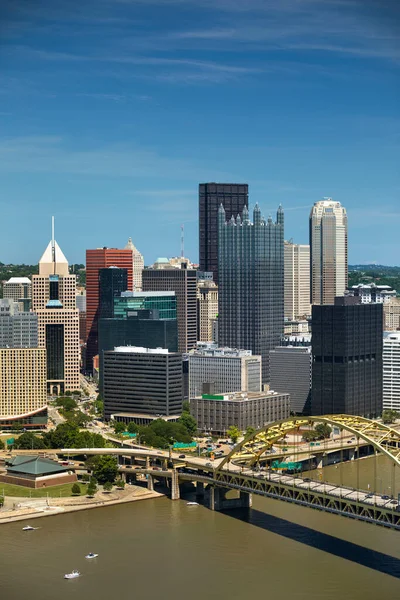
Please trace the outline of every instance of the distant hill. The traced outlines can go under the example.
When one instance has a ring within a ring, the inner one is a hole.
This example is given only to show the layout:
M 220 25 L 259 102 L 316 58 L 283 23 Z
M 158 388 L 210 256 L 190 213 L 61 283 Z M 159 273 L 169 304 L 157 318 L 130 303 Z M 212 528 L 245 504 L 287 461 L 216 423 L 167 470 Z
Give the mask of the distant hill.
M 394 288 L 400 296 L 400 266 L 390 266 L 369 264 L 367 265 L 349 265 L 349 279 L 348 283 L 349 287 L 361 283 L 374 283 L 378 285 L 388 285 Z
M 4 264 L 0 262 L 0 298 L 3 296 L 2 291 L 2 285 L 4 281 L 6 281 L 12 277 L 27 277 L 31 278 L 33 274 L 38 274 L 38 265 L 29 265 L 21 264 L 17 265 L 11 264 Z M 81 286 L 86 284 L 86 276 L 85 265 L 81 264 L 70 265 L 70 273 L 73 273 L 77 275 L 77 284 Z

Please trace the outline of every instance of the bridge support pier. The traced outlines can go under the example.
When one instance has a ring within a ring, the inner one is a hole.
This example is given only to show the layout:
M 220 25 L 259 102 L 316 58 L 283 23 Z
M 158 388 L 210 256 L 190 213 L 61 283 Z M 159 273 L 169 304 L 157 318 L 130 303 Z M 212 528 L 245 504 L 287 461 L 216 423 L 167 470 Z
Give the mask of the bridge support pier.
M 150 460 L 149 456 L 146 456 L 146 461 L 145 465 L 146 469 L 149 469 L 150 467 Z
M 174 469 L 172 470 L 171 485 L 171 499 L 174 500 L 179 500 L 180 498 L 180 491 L 178 477 L 178 472 Z
M 221 511 L 222 510 L 227 510 L 239 508 L 250 508 L 252 505 L 252 495 L 246 492 L 240 492 L 239 497 L 235 498 L 226 498 L 226 494 L 229 490 L 225 488 L 211 487 L 210 490 L 209 502 L 210 502 L 209 506 L 211 510 Z
M 154 491 L 154 480 L 153 476 L 149 474 L 147 478 L 147 487 L 149 491 Z

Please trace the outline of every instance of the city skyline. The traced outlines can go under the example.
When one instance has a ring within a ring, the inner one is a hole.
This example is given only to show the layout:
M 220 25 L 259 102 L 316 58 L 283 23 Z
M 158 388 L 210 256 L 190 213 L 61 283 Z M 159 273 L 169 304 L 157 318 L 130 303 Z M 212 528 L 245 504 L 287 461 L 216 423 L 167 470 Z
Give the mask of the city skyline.
M 394 15 L 387 3 L 329 1 L 321 3 L 291 0 L 238 3 L 228 0 L 182 2 L 163 0 L 119 2 L 87 0 L 78 12 L 71 4 L 39 0 L 32 9 L 27 2 L 3 2 L 1 52 L 2 67 L 0 107 L 3 234 L 0 241 L 1 262 L 31 262 L 39 255 L 49 216 L 55 214 L 58 225 L 57 236 L 71 262 L 83 262 L 84 250 L 102 245 L 122 247 L 130 235 L 148 264 L 159 256 L 180 254 L 180 225 L 184 222 L 186 254 L 197 260 L 197 185 L 203 181 L 244 181 L 250 183 L 250 211 L 257 201 L 267 213 L 281 203 L 285 210 L 287 234 L 302 245 L 308 240 L 307 213 L 314 202 L 329 195 L 347 208 L 350 223 L 349 262 L 394 264 L 398 248 L 396 233 L 399 226 L 397 157 L 399 148 L 399 54 Z M 25 243 L 12 249 L 15 228 Z M 385 236 L 372 246 L 378 227 L 385 227 Z

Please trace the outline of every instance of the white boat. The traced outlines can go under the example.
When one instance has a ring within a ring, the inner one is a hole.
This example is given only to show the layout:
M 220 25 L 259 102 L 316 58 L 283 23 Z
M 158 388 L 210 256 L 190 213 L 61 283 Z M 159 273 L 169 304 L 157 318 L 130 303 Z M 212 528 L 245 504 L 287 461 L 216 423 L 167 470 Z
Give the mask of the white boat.
M 200 505 L 196 502 L 187 502 L 187 506 L 197 506 Z
M 89 554 L 84 557 L 87 559 L 92 559 L 98 557 L 98 554 L 90 552 Z
M 23 527 L 23 531 L 30 531 L 38 529 L 28 525 L 28 526 Z
M 76 578 L 80 576 L 80 573 L 78 571 L 74 570 L 71 573 L 67 574 L 64 575 L 64 578 L 67 579 L 72 579 Z

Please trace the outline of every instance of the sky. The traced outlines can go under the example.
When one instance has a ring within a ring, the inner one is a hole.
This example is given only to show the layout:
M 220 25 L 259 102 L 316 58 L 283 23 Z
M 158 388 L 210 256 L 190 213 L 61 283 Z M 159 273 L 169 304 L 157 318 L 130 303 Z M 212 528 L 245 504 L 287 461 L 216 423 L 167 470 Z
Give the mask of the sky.
M 251 207 L 258 201 L 264 215 L 274 214 L 280 202 L 285 209 L 285 238 L 308 244 L 308 216 L 313 203 L 329 195 L 344 205 L 349 213 L 349 262 L 400 265 L 400 4 L 393 0 L 4 0 L 0 7 L 0 263 L 37 263 L 51 236 L 51 215 L 56 219 L 56 239 L 71 263 L 84 263 L 86 248 L 123 247 L 130 235 L 149 265 L 158 257 L 180 255 L 180 226 L 185 226 L 185 255 L 198 261 L 198 184 L 202 182 L 248 182 Z

